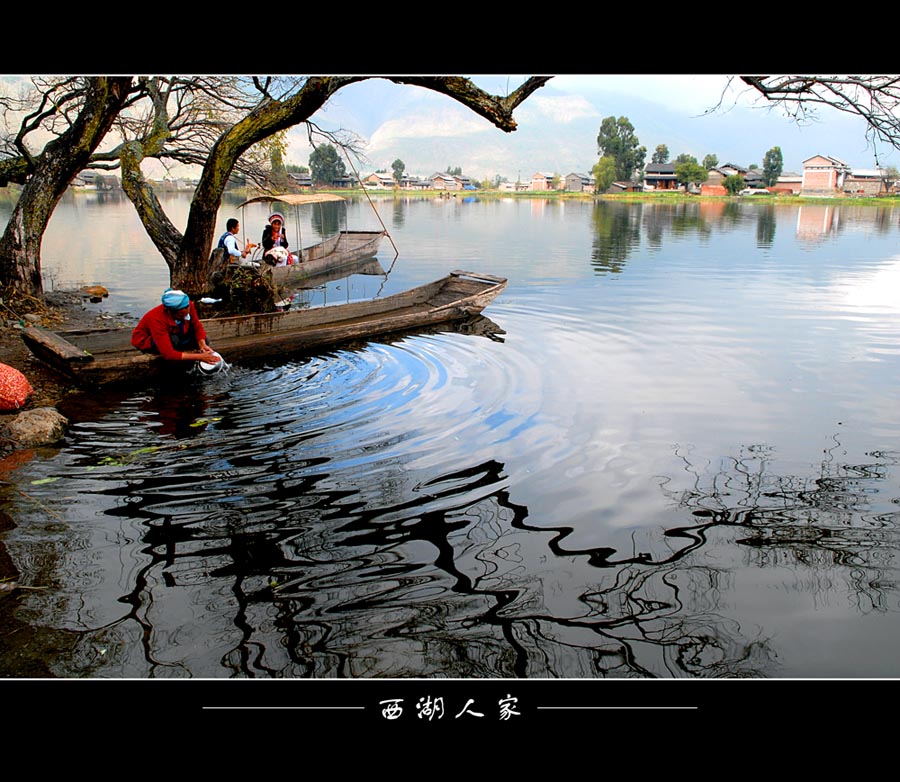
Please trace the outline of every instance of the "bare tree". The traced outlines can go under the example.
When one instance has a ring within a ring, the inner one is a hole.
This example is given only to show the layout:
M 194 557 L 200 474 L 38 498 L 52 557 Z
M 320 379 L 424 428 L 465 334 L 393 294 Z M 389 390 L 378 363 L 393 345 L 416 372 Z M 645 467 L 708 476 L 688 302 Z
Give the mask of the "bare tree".
M 96 152 L 102 133 L 87 155 L 73 158 L 73 168 L 59 195 L 83 167 L 121 167 L 123 188 L 135 207 L 149 235 L 169 267 L 171 283 L 195 294 L 204 289 L 216 218 L 225 186 L 233 171 L 244 170 L 259 182 L 261 174 L 252 156 L 252 148 L 272 135 L 308 120 L 338 89 L 373 77 L 366 76 L 321 76 L 302 78 L 248 77 L 244 78 L 156 77 L 124 80 L 130 91 L 104 130 L 104 134 L 115 119 L 118 144 L 112 149 Z M 488 94 L 463 77 L 422 77 L 388 76 L 389 81 L 425 88 L 451 97 L 508 133 L 516 129 L 513 110 L 551 77 L 531 77 L 507 97 Z M 170 221 L 140 168 L 143 160 L 153 157 L 164 163 L 190 163 L 204 166 L 191 206 L 183 235 Z M 44 220 L 35 222 L 31 249 L 24 254 L 0 242 L 0 282 L 15 283 L 33 295 L 41 295 L 39 244 L 52 208 Z M 42 189 L 34 180 L 36 167 L 29 164 L 23 145 L 7 144 L 5 159 L 0 159 L 0 180 L 26 182 L 26 188 Z M 66 117 L 57 113 L 44 88 L 41 101 L 43 129 L 55 133 Z M 65 151 L 74 141 L 63 133 L 52 142 Z M 30 130 L 23 124 L 17 135 L 24 137 Z M 6 274 L 12 267 L 22 267 L 18 275 Z
M 89 163 L 91 155 L 103 139 L 128 100 L 132 77 L 93 77 L 62 80 L 44 93 L 36 107 L 24 116 L 16 133 L 3 140 L 6 153 L 13 149 L 17 154 L 0 161 L 0 182 L 16 181 L 25 184 L 0 241 L 0 285 L 5 295 L 12 293 L 19 297 L 38 296 L 42 293 L 40 247 L 44 231 L 59 200 L 76 175 Z M 37 155 L 29 148 L 28 137 L 41 130 L 53 132 L 55 136 Z M 15 109 L 14 105 L 7 101 L 4 108 Z
M 778 75 L 774 76 L 741 76 L 742 81 L 757 91 L 769 101 L 780 106 L 791 116 L 800 121 L 814 118 L 821 107 L 827 107 L 862 118 L 867 124 L 867 138 L 874 148 L 877 162 L 877 145 L 881 142 L 900 149 L 900 75 L 844 75 L 826 76 Z

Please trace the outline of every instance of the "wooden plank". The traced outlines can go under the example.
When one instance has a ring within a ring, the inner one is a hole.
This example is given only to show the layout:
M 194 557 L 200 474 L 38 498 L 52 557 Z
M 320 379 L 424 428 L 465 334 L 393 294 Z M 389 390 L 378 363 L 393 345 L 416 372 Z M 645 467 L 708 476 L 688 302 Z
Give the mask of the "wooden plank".
M 497 283 L 503 283 L 507 282 L 507 278 L 498 276 L 467 271 L 461 270 L 453 270 L 450 275 L 457 276 L 464 276 Z
M 72 344 L 57 333 L 34 327 L 24 329 L 23 335 L 26 341 L 30 340 L 64 361 L 88 361 L 92 359 L 91 354 Z

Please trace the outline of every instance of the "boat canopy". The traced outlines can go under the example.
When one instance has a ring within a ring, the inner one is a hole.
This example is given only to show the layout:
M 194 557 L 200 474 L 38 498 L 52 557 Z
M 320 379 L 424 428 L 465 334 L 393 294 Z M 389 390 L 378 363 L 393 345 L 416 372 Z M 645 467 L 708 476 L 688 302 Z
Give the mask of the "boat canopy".
M 264 202 L 266 203 L 275 202 L 279 202 L 297 206 L 308 204 L 347 201 L 344 197 L 338 195 L 322 193 L 323 194 L 295 194 L 265 195 L 257 196 L 247 200 L 240 204 L 238 208 L 242 208 L 248 204 Z

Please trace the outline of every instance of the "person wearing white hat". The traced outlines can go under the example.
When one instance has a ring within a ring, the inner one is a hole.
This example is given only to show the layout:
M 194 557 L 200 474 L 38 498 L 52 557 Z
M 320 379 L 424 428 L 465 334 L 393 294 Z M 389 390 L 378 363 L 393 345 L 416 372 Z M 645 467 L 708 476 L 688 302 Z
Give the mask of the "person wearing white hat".
M 288 242 L 284 228 L 284 218 L 281 213 L 275 212 L 270 215 L 268 224 L 264 228 L 261 241 L 264 259 L 268 258 L 274 265 L 283 266 L 293 261 L 288 250 Z M 280 250 L 277 248 L 285 248 Z
M 213 365 L 222 359 L 207 344 L 207 334 L 198 316 L 194 304 L 182 290 L 168 289 L 162 295 L 161 304 L 148 311 L 141 319 L 133 331 L 131 340 L 132 345 L 143 352 L 158 354 L 168 360 L 201 361 Z

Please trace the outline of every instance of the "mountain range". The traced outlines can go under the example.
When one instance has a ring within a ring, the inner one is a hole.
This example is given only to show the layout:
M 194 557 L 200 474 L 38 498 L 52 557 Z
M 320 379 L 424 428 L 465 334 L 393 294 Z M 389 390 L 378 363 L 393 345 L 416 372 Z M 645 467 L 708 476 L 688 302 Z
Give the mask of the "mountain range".
M 817 120 L 803 125 L 763 105 L 753 91 L 729 88 L 728 76 L 665 75 L 556 77 L 530 97 L 514 112 L 519 128 L 508 135 L 448 97 L 423 89 L 372 78 L 339 91 L 312 120 L 325 131 L 352 131 L 364 151 L 356 166 L 361 177 L 381 168 L 390 171 L 394 159 L 402 159 L 406 173 L 425 177 L 458 165 L 468 176 L 480 179 L 502 176 L 510 181 L 529 179 L 533 173 L 589 173 L 598 159 L 596 135 L 605 116 L 628 116 L 642 145 L 647 148 L 647 163 L 658 143 L 667 145 L 672 159 L 685 152 L 701 160 L 708 152 L 717 155 L 720 164 L 761 165 L 766 151 L 775 146 L 781 147 L 785 171 L 801 172 L 803 161 L 819 153 L 835 157 L 856 168 L 875 168 L 875 156 L 866 139 L 863 121 L 826 108 L 821 111 Z M 305 127 L 300 126 L 289 133 L 288 162 L 306 165 L 311 151 Z M 475 82 L 497 94 L 516 87 L 522 77 L 472 77 Z M 897 165 L 900 153 L 878 148 L 880 165 Z

